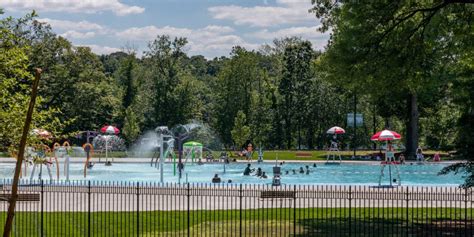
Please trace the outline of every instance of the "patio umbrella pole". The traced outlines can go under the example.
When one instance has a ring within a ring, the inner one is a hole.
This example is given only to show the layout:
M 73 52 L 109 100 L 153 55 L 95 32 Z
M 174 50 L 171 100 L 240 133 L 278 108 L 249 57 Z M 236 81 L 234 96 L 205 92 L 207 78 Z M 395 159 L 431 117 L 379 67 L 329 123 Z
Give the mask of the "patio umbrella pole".
M 9 237 L 11 230 L 15 213 L 15 208 L 18 195 L 18 185 L 21 168 L 22 162 L 23 162 L 25 149 L 33 113 L 36 100 L 37 92 L 42 70 L 40 68 L 36 68 L 35 73 L 35 80 L 33 81 L 31 97 L 23 129 L 22 137 L 21 137 L 18 155 L 16 164 L 12 186 L 12 191 L 11 195 L 9 199 L 9 204 L 7 216 L 5 223 L 3 237 Z

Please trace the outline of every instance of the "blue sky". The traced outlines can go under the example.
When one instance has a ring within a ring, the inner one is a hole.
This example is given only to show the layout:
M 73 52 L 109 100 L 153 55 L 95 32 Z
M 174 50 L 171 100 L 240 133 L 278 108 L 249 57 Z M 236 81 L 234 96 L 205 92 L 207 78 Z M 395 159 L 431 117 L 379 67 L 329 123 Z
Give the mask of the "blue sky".
M 186 49 L 189 55 L 201 54 L 209 58 L 220 56 L 227 56 L 233 46 L 239 45 L 249 49 L 258 49 L 263 43 L 271 43 L 274 38 L 280 38 L 288 36 L 299 36 L 312 42 L 315 49 L 323 49 L 329 37 L 328 33 L 320 33 L 316 29 L 320 22 L 307 10 L 311 7 L 310 0 L 155 0 L 21 0 L 0 0 L 0 7 L 5 10 L 4 16 L 20 17 L 26 13 L 34 9 L 38 12 L 40 21 L 48 22 L 56 33 L 65 37 L 76 45 L 90 46 L 94 52 L 101 54 L 114 52 L 130 46 L 136 50 L 140 56 L 147 47 L 147 43 L 152 40 L 158 35 L 166 34 L 175 37 L 184 37 L 188 38 L 189 43 Z

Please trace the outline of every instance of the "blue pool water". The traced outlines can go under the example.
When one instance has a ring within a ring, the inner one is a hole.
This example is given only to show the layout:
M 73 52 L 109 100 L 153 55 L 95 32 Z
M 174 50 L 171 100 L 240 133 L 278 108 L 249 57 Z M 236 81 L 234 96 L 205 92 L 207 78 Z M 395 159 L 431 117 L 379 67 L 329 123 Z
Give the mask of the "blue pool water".
M 381 171 L 381 166 L 378 164 L 352 164 L 330 165 L 318 164 L 316 168 L 309 163 L 286 163 L 281 167 L 283 174 L 281 180 L 283 184 L 339 184 L 362 185 L 377 185 Z M 173 164 L 165 164 L 164 181 L 174 183 L 179 182 L 206 183 L 210 183 L 212 177 L 217 174 L 221 177 L 223 181 L 232 180 L 233 183 L 246 183 L 271 184 L 272 172 L 273 163 L 266 163 L 262 164 L 252 163 L 253 168 L 261 167 L 264 172 L 268 175 L 268 179 L 261 179 L 254 176 L 244 176 L 242 173 L 247 163 L 237 163 L 227 164 L 225 174 L 223 163 L 213 163 L 201 165 L 193 164 L 186 165 L 183 175 L 183 179 L 179 180 L 178 175 L 173 175 Z M 147 163 L 115 163 L 111 166 L 106 166 L 103 164 L 96 164 L 92 169 L 88 170 L 87 178 L 83 178 L 83 164 L 71 164 L 70 175 L 70 180 L 85 180 L 131 181 L 159 182 L 160 176 L 159 169 L 152 167 Z M 452 186 L 461 184 L 464 181 L 462 175 L 455 175 L 451 174 L 439 176 L 437 174 L 446 164 L 428 164 L 420 165 L 414 164 L 412 165 L 399 165 L 399 167 L 402 185 Z M 6 164 L 4 163 L 0 165 L 0 178 L 5 178 L 9 179 L 13 176 L 14 164 Z M 302 174 L 298 173 L 299 167 L 304 167 L 310 165 L 310 174 Z M 389 183 L 387 168 L 383 180 L 384 183 Z M 43 179 L 49 180 L 46 170 L 43 170 Z M 65 179 L 63 172 L 63 164 L 60 168 L 61 179 Z M 25 180 L 30 178 L 31 166 L 28 171 L 28 176 L 24 177 Z M 56 167 L 52 168 L 54 179 L 56 176 Z M 292 169 L 297 170 L 297 174 L 293 174 Z M 288 169 L 289 174 L 285 174 Z M 397 178 L 394 174 L 392 178 Z

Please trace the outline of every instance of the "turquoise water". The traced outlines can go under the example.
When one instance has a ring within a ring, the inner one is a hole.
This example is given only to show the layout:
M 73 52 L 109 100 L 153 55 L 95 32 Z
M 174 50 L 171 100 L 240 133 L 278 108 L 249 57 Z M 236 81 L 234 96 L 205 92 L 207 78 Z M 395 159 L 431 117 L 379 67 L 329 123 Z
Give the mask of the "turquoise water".
M 339 184 L 362 185 L 377 185 L 381 171 L 381 166 L 377 164 L 352 164 L 330 165 L 319 164 L 314 168 L 312 163 L 287 163 L 282 166 L 282 175 L 281 180 L 283 184 Z M 255 176 L 244 176 L 242 173 L 247 164 L 245 163 L 234 163 L 225 165 L 225 173 L 223 163 L 212 163 L 203 165 L 191 164 L 186 164 L 182 179 L 173 174 L 173 164 L 165 164 L 164 181 L 173 183 L 177 182 L 210 183 L 212 177 L 217 174 L 225 181 L 232 180 L 233 183 L 246 183 L 271 184 L 272 172 L 273 163 L 266 163 L 262 164 L 252 163 L 253 168 L 261 167 L 264 172 L 268 175 L 268 179 L 262 179 Z M 115 163 L 111 166 L 106 166 L 103 164 L 96 164 L 93 168 L 88 170 L 88 174 L 87 178 L 83 178 L 83 164 L 71 164 L 70 175 L 70 180 L 85 180 L 128 181 L 135 181 L 160 182 L 160 174 L 159 169 L 152 167 L 147 163 Z M 429 164 L 419 165 L 415 164 L 411 165 L 399 165 L 400 174 L 402 185 L 452 186 L 461 184 L 464 181 L 462 175 L 455 175 L 451 174 L 439 176 L 437 174 L 446 164 Z M 13 176 L 14 164 L 0 164 L 0 178 L 4 178 L 8 179 Z M 302 174 L 298 173 L 299 167 L 304 167 L 310 165 L 310 174 Z M 386 168 L 385 175 L 382 180 L 385 184 L 389 182 L 388 171 Z M 43 169 L 43 179 L 49 180 L 46 170 Z M 65 179 L 63 172 L 63 167 L 61 164 L 60 169 L 61 179 Z M 56 168 L 52 166 L 53 178 L 56 178 Z M 22 179 L 30 179 L 31 166 L 28 171 L 28 175 Z M 396 178 L 394 171 L 392 178 Z M 293 168 L 297 173 L 293 174 Z M 288 169 L 289 174 L 285 174 Z

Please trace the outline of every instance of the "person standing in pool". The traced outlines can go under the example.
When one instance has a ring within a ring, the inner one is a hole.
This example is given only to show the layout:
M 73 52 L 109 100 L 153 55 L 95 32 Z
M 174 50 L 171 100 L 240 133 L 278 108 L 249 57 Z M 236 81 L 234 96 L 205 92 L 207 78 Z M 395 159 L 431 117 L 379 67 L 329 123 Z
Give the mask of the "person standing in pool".
M 259 167 L 258 167 L 255 175 L 258 177 L 262 176 L 262 169 Z
M 251 166 L 250 162 L 245 169 L 243 173 L 243 175 L 249 176 L 252 171 L 254 171 L 250 168 Z
M 303 167 L 300 167 L 299 172 L 300 173 L 305 173 Z

